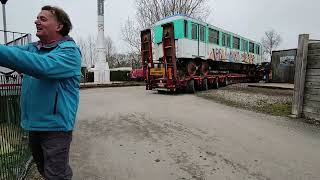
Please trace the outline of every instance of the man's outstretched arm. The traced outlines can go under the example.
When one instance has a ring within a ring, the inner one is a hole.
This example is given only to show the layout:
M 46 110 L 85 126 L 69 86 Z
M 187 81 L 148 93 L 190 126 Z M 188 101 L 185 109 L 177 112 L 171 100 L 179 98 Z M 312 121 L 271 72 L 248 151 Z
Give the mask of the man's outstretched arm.
M 76 47 L 58 47 L 59 49 L 49 53 L 42 55 L 22 50 L 20 48 L 0 45 L 0 66 L 2 66 L 39 78 L 46 78 L 61 79 L 71 77 L 76 75 L 80 75 L 81 59 L 80 53 Z

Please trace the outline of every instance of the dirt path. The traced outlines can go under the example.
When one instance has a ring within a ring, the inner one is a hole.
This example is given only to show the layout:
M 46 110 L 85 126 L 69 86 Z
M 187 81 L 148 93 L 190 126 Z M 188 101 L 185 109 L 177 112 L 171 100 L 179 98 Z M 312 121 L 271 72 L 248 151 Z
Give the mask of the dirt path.
M 285 118 L 280 118 L 224 106 L 193 95 L 164 95 L 145 91 L 143 86 L 126 88 L 91 89 L 81 91 L 81 100 L 76 129 L 74 133 L 74 139 L 71 150 L 71 162 L 74 172 L 74 179 L 96 180 L 94 179 L 119 180 L 210 180 L 216 179 L 223 180 L 256 179 L 260 180 L 275 179 L 283 180 L 316 179 L 320 176 L 318 169 L 320 165 L 320 158 L 318 154 L 320 149 L 320 133 L 318 129 L 302 123 Z

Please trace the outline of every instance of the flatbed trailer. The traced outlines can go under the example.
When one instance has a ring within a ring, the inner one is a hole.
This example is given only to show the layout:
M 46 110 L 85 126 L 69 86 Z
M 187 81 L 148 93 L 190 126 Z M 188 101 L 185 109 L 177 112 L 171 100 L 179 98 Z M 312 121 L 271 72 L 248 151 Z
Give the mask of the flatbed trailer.
M 152 78 L 147 81 L 147 90 L 152 90 L 165 91 L 176 92 L 176 91 L 180 92 L 193 93 L 196 91 L 204 91 L 210 89 L 217 89 L 217 88 L 226 86 L 231 84 L 245 82 L 249 82 L 252 80 L 247 75 L 243 74 L 215 74 L 213 75 L 208 75 L 204 77 L 200 76 L 187 77 L 183 79 L 179 79 L 178 81 L 171 81 L 167 78 L 156 78 L 154 79 Z

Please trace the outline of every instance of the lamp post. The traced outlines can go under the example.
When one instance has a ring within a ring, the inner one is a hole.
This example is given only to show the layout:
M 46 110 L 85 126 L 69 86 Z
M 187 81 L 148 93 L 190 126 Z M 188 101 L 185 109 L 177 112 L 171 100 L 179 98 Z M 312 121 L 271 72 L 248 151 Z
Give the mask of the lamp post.
M 7 43 L 7 37 L 6 22 L 6 17 L 5 4 L 6 4 L 8 0 L 1 0 L 3 13 L 3 20 L 4 34 L 4 41 L 6 45 Z

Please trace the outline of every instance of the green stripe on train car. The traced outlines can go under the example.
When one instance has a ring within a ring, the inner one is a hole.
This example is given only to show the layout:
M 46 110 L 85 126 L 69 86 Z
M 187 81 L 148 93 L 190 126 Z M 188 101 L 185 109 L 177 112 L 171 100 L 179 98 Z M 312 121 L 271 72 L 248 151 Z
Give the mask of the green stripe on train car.
M 176 20 L 172 21 L 174 25 L 174 35 L 175 39 L 180 39 L 184 38 L 184 20 L 182 19 L 178 19 L 180 20 Z M 154 30 L 155 36 L 155 43 L 161 43 L 162 41 L 162 36 L 163 32 L 162 23 L 161 25 L 155 26 Z
M 205 24 L 202 22 L 198 21 L 195 19 L 190 20 L 190 18 L 181 16 L 181 19 L 176 19 L 172 21 L 174 25 L 174 33 L 175 39 L 179 39 L 188 38 L 186 39 L 197 41 L 193 39 L 192 38 L 192 23 L 196 24 L 201 25 L 205 27 L 205 34 L 204 41 L 205 43 L 209 43 L 209 28 L 212 28 L 211 25 Z M 260 51 L 262 51 L 261 48 L 261 44 L 230 32 L 224 30 L 217 27 L 217 29 L 215 29 L 219 31 L 219 42 L 218 46 L 222 47 L 223 45 L 223 34 L 225 34 L 229 35 L 230 39 L 229 40 L 230 45 L 229 47 L 230 49 L 234 49 L 233 41 L 233 37 L 238 37 L 239 39 L 239 51 L 245 52 L 249 52 L 250 46 L 250 42 L 254 43 L 254 54 L 256 54 L 261 55 L 258 52 L 257 45 L 260 46 Z M 154 42 L 158 44 L 162 42 L 163 28 L 160 26 L 162 25 L 169 22 L 167 21 L 163 23 L 154 27 L 153 31 L 154 33 Z M 243 50 L 243 44 L 242 40 L 246 40 L 247 42 L 246 47 L 247 45 L 246 51 Z M 185 36 L 184 26 L 185 21 L 187 21 L 187 36 Z M 227 48 L 228 47 L 226 42 L 229 39 L 225 38 L 225 43 Z M 198 37 L 200 34 L 200 32 L 198 32 Z M 199 28 L 198 31 L 200 30 Z

